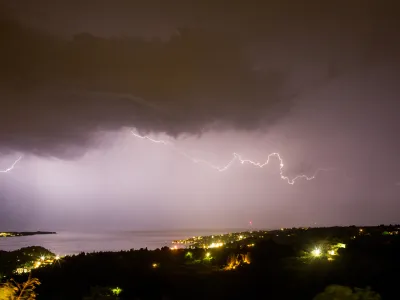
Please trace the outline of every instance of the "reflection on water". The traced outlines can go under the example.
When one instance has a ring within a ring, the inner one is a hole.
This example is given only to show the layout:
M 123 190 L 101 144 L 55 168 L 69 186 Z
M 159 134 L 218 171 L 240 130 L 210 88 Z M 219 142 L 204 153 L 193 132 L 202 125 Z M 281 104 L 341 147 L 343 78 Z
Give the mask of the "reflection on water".
M 217 230 L 186 230 L 164 231 L 121 231 L 97 233 L 69 232 L 59 232 L 56 234 L 27 236 L 18 237 L 0 238 L 0 250 L 12 251 L 23 247 L 34 246 L 41 246 L 59 255 L 77 254 L 81 252 L 108 251 L 114 251 L 144 248 L 153 249 L 160 248 L 164 246 L 171 246 L 172 240 L 201 235 L 208 235 L 225 233 L 233 230 Z

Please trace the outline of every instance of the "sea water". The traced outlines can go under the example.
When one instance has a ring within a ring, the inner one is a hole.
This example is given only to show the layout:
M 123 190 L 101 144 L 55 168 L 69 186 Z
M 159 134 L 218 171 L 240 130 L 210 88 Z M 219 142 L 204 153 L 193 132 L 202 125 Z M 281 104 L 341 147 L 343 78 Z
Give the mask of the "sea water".
M 195 236 L 214 235 L 241 230 L 215 229 L 206 229 L 204 230 L 182 230 L 148 231 L 118 231 L 96 232 L 79 232 L 61 231 L 56 234 L 49 234 L 26 236 L 10 237 L 0 238 L 0 250 L 13 251 L 23 247 L 36 246 L 41 246 L 49 250 L 58 255 L 67 255 L 78 254 L 82 252 L 116 251 L 145 248 L 151 250 L 165 246 L 172 247 L 172 240 L 182 239 Z

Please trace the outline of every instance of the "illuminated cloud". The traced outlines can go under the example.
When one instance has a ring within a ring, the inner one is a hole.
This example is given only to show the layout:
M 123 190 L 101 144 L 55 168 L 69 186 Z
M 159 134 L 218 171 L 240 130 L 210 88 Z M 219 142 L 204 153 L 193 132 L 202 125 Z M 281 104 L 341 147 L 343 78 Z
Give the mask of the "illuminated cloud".
M 398 222 L 399 170 L 399 103 L 399 19 L 393 1 L 369 2 L 359 6 L 359 1 L 294 1 L 290 0 L 231 2 L 205 0 L 197 1 L 171 0 L 156 4 L 154 0 L 113 2 L 104 0 L 72 1 L 15 1 L 1 1 L 0 18 L 0 156 L 0 170 L 8 169 L 20 153 L 25 156 L 10 173 L 0 175 L 0 225 L 4 228 L 40 228 L 89 227 L 142 228 L 216 226 L 241 226 L 251 220 L 260 227 L 283 227 L 300 225 L 375 224 Z M 292 186 L 280 178 L 280 162 L 276 155 L 270 158 L 270 167 L 260 169 L 248 161 L 242 165 L 239 161 L 246 159 L 263 164 L 271 153 L 279 153 L 284 162 L 283 174 L 292 180 L 301 173 L 311 177 L 321 168 L 335 171 L 319 172 L 314 181 L 299 180 Z M 170 142 L 168 146 L 132 136 L 131 128 L 139 135 Z M 228 172 L 217 172 L 209 167 L 223 168 L 232 158 L 234 162 Z

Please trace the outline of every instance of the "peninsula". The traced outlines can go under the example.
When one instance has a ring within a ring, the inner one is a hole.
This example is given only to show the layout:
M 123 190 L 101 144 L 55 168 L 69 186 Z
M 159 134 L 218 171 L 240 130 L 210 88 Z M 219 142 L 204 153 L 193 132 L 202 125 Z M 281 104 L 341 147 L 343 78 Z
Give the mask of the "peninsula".
M 25 236 L 37 235 L 48 234 L 56 234 L 56 232 L 38 231 L 34 232 L 0 232 L 0 238 L 3 237 L 8 237 Z

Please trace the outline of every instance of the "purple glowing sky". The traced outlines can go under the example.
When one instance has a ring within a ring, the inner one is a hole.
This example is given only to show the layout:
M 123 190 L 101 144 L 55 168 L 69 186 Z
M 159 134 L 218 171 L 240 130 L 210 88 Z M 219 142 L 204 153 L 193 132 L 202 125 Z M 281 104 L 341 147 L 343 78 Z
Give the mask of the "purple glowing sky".
M 0 230 L 96 228 L 131 229 L 245 227 L 251 219 L 255 227 L 397 223 L 400 210 L 399 109 L 399 21 L 389 1 L 358 4 L 355 0 L 323 6 L 318 1 L 308 1 L 299 8 L 291 1 L 249 1 L 241 6 L 214 1 L 207 8 L 204 1 L 193 1 L 191 5 L 175 0 L 168 4 L 157 5 L 151 1 L 121 1 L 117 4 L 105 1 L 86 1 L 82 3 L 43 1 L 1 1 L 0 20 L 6 46 L 0 49 L 2 63 L 0 91 L 0 170 L 6 169 L 22 154 L 22 159 L 11 172 L 0 174 Z M 300 174 L 312 175 L 320 168 L 328 169 L 310 181 L 300 179 L 292 186 L 279 177 L 279 160 L 274 159 L 263 169 L 235 162 L 227 172 L 219 172 L 182 156 L 179 151 L 220 166 L 229 162 L 234 151 L 244 158 L 264 162 L 270 153 L 279 151 L 285 163 L 284 174 L 292 178 Z M 170 140 L 175 146 L 171 147 L 136 138 L 129 132 L 133 128 L 156 139 Z

